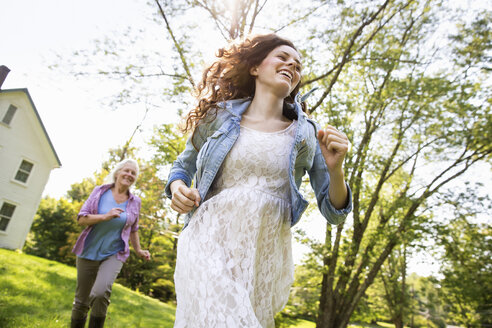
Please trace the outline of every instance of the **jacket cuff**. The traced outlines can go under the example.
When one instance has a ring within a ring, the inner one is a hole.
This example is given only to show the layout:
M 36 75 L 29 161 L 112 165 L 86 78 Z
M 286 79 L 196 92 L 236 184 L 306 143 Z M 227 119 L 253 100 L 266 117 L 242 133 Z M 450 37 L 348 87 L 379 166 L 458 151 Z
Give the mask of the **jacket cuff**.
M 331 201 L 328 196 L 325 202 L 324 201 L 324 206 L 325 206 L 332 219 L 330 223 L 338 225 L 339 224 L 344 221 L 346 217 L 352 210 L 352 194 L 351 190 L 346 182 L 345 183 L 347 190 L 347 196 L 348 200 L 347 204 L 344 208 L 340 209 L 336 209 L 331 202 Z
M 176 172 L 174 173 L 173 173 L 169 176 L 168 181 L 165 188 L 165 192 L 166 196 L 170 199 L 172 198 L 172 196 L 170 188 L 171 183 L 176 180 L 181 180 L 189 187 L 191 184 L 191 179 L 185 174 L 181 172 Z

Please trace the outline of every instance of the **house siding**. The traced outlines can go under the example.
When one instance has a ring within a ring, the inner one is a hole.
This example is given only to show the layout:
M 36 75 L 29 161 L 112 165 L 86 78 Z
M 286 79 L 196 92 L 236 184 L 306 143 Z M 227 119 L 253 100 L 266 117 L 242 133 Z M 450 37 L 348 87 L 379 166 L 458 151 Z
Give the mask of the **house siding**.
M 20 250 L 23 246 L 39 204 L 41 196 L 52 169 L 59 166 L 58 158 L 53 152 L 52 146 L 36 113 L 36 109 L 32 107 L 30 99 L 27 92 L 21 91 L 4 93 L 0 91 L 0 120 L 4 116 L 11 103 L 18 108 L 9 126 L 0 122 L 0 162 L 2 166 L 0 173 L 0 203 L 7 202 L 17 205 L 14 213 L 5 232 L 0 231 L 0 247 Z M 14 178 L 23 159 L 34 164 L 26 183 L 18 182 Z

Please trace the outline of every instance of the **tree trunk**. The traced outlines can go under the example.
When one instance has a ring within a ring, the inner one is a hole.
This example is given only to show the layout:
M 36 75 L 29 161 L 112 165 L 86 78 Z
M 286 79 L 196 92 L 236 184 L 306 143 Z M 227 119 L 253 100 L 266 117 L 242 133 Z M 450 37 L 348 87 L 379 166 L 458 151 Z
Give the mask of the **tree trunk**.
M 395 328 L 403 328 L 404 326 L 403 319 L 401 311 L 398 316 L 399 317 L 394 318 L 393 323 L 395 326 Z

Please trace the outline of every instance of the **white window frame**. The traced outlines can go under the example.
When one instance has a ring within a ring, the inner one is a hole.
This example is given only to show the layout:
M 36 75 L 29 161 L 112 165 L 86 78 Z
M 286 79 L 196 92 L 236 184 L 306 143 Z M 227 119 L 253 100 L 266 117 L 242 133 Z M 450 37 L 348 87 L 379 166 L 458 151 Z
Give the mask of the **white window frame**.
M 4 204 L 8 204 L 9 205 L 14 206 L 13 213 L 12 211 L 12 216 L 8 217 L 1 214 L 1 211 L 0 214 L 0 223 L 4 218 L 8 219 L 8 222 L 5 228 L 5 230 L 1 230 L 0 228 L 0 234 L 7 234 L 7 231 L 15 215 L 16 211 L 18 208 L 19 207 L 17 203 L 9 200 L 2 199 L 1 201 L 0 208 L 0 212 L 4 205 Z
M 12 181 L 23 186 L 27 186 L 29 182 L 30 178 L 33 174 L 36 164 L 36 162 L 27 158 L 22 157 L 17 167 L 17 170 L 15 171 L 13 176 L 11 180 Z M 31 171 L 27 172 L 26 171 L 21 169 L 21 167 L 24 161 L 32 165 Z M 27 178 L 25 182 L 20 180 L 16 179 L 16 177 L 19 172 L 21 172 L 25 174 L 27 173 L 28 174 Z

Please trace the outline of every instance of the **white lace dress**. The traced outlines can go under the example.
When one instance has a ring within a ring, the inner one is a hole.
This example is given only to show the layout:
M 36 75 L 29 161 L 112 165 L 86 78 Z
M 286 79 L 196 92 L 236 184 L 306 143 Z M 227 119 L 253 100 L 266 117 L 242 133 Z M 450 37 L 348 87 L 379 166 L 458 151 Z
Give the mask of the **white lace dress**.
M 274 315 L 284 307 L 288 299 L 290 287 L 293 281 L 293 268 L 290 225 L 291 219 L 291 207 L 289 199 L 288 164 L 295 131 L 296 121 L 280 132 L 267 133 L 241 127 L 240 136 L 226 158 L 218 173 L 209 196 L 196 211 L 189 224 L 179 236 L 175 277 L 177 300 L 175 327 L 201 328 L 274 327 Z

